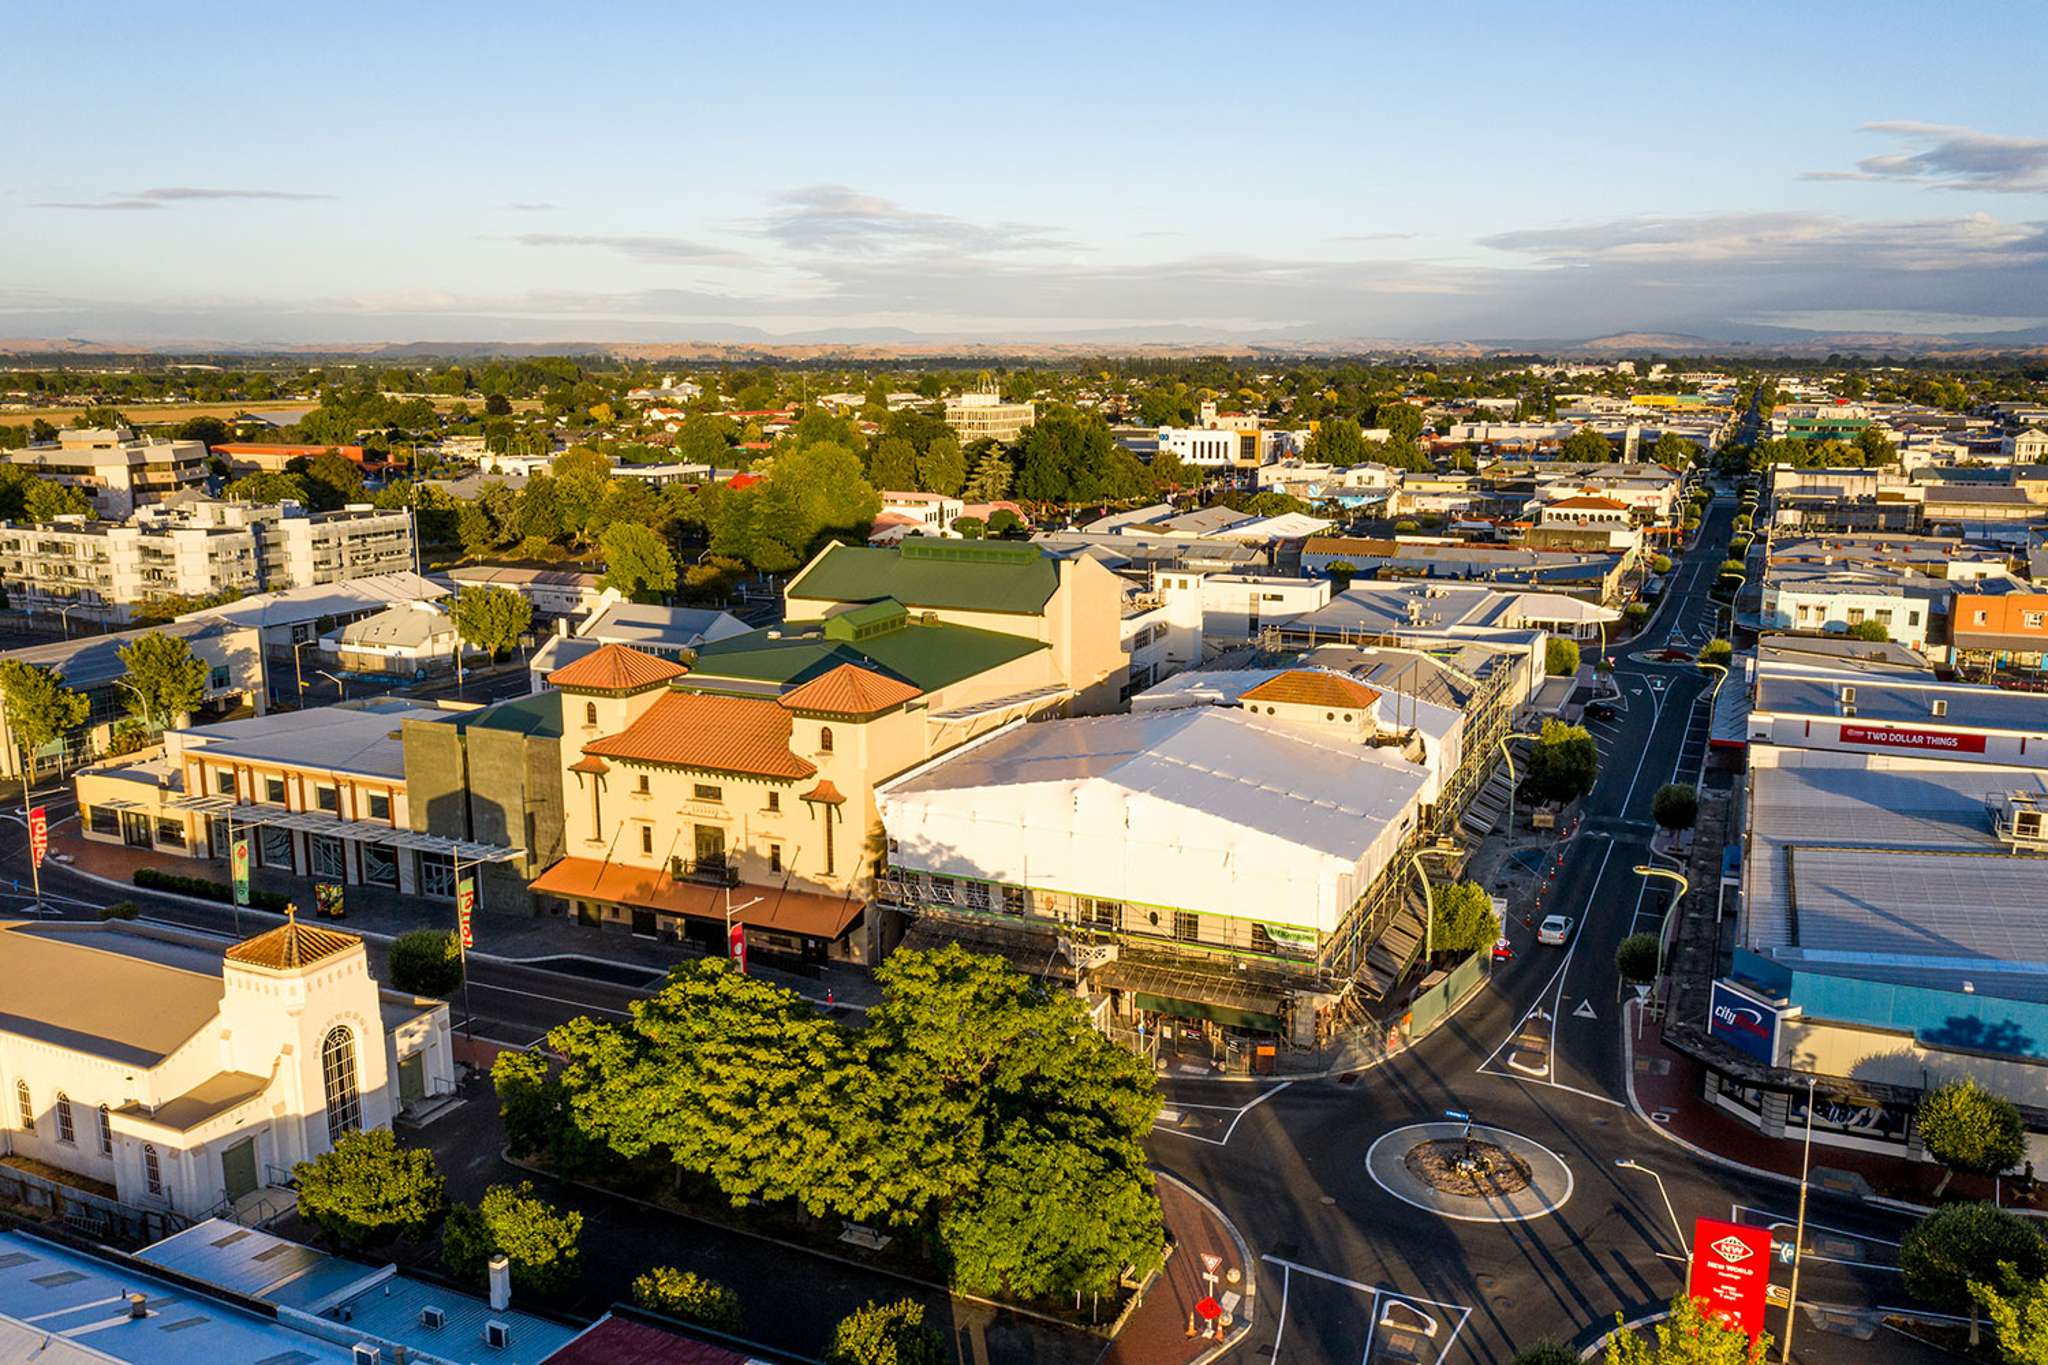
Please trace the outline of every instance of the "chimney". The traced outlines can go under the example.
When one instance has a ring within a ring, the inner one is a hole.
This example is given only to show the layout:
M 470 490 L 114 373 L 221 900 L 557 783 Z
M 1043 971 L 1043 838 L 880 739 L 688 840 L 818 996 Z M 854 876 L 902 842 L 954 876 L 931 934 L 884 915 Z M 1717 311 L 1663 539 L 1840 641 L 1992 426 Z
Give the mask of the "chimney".
M 489 1305 L 493 1312 L 504 1312 L 509 1306 L 511 1296 L 509 1260 L 503 1253 L 492 1256 L 488 1264 L 489 1284 Z
M 141 1293 L 129 1293 L 127 1297 L 128 1313 L 129 1318 L 133 1320 L 145 1319 L 148 1315 L 145 1295 Z

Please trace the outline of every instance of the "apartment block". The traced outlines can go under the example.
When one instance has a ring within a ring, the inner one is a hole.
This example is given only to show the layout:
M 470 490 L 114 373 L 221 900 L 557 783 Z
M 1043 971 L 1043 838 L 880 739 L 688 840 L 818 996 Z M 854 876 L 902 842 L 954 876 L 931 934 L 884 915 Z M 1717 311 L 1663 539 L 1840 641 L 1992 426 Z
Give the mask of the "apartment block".
M 158 504 L 190 489 L 205 489 L 208 449 L 201 441 L 142 438 L 126 427 L 62 430 L 56 443 L 33 445 L 6 456 L 9 463 L 34 469 L 41 478 L 83 491 L 91 500 L 99 516 L 122 521 L 141 508 Z

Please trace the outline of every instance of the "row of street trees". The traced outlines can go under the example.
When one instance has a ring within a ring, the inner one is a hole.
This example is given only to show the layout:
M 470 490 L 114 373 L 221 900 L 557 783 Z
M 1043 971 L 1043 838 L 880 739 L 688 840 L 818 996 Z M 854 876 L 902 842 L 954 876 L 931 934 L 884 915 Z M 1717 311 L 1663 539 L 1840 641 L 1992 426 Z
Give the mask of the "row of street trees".
M 124 670 L 117 682 L 130 716 L 116 728 L 113 747 L 118 753 L 147 744 L 154 733 L 182 724 L 204 701 L 209 671 L 183 639 L 152 632 L 119 647 L 117 654 Z M 91 709 L 86 695 L 66 687 L 58 674 L 17 659 L 0 660 L 0 694 L 4 694 L 8 729 L 27 772 L 36 755 L 85 724 Z

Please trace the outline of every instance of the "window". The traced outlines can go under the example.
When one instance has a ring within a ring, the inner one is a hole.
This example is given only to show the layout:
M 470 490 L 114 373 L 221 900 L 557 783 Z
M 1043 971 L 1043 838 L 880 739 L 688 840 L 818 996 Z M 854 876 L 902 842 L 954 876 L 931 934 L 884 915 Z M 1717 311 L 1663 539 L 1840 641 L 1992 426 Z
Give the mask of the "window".
M 771 843 L 768 847 L 770 867 L 770 872 L 779 873 L 783 871 L 783 861 L 782 846 L 778 843 Z
M 1841 689 L 1841 700 L 1845 705 L 1854 704 L 1856 697 L 1855 687 L 1851 686 L 1843 686 Z
M 395 850 L 389 846 L 365 843 L 361 847 L 363 881 L 368 884 L 394 888 L 398 885 L 398 867 Z
M 59 1141 L 68 1145 L 77 1145 L 72 1107 L 67 1095 L 61 1091 L 56 1095 L 55 1106 Z
M 722 802 L 722 788 L 716 784 L 695 783 L 693 793 L 696 800 L 711 802 Z
M 597 708 L 594 701 L 585 703 L 585 725 L 591 727 L 598 726 Z
M 1912 610 L 1908 612 L 1907 621 L 1908 626 L 1917 627 L 1920 623 L 1920 614 L 1918 610 Z
M 262 867 L 289 870 L 293 869 L 293 853 L 291 832 L 286 829 L 266 825 L 260 828 L 258 844 L 259 862 Z
M 641 825 L 640 830 L 640 838 L 641 850 L 643 854 L 653 854 L 653 828 L 648 825 Z
M 339 798 L 338 789 L 331 785 L 316 786 L 316 803 L 319 810 L 331 813 L 339 813 Z
M 286 803 L 286 785 L 283 777 L 265 777 L 264 782 L 265 799 L 268 803 L 281 805 Z
M 2043 612 L 2029 611 L 2023 613 L 2023 622 L 2026 629 L 2040 629 L 2043 624 L 2044 616 Z
M 229 770 L 215 770 L 216 790 L 219 795 L 236 796 L 235 774 Z
M 87 827 L 92 833 L 113 835 L 119 833 L 119 825 L 118 812 L 108 808 L 91 807 L 87 815 Z
M 1888 626 L 1892 623 L 1893 612 L 1888 609 L 1880 609 L 1874 613 L 1876 621 L 1881 624 Z
M 766 795 L 766 810 L 773 812 L 780 812 L 780 791 L 769 791 Z
M 322 1067 L 330 1143 L 361 1127 L 361 1109 L 357 1086 L 355 1047 L 351 1031 L 345 1026 L 336 1026 L 325 1038 L 322 1049 Z
M 26 1132 L 33 1134 L 36 1130 L 35 1111 L 30 1088 L 25 1079 L 17 1079 L 16 1095 L 21 1128 Z
M 156 843 L 161 846 L 183 847 L 186 841 L 186 831 L 182 820 L 176 819 L 162 818 L 157 821 Z
M 340 840 L 329 836 L 315 835 L 309 837 L 309 844 L 311 871 L 312 876 L 340 881 L 345 879 L 345 862 L 343 846 Z
M 387 793 L 373 793 L 367 795 L 367 810 L 369 818 L 376 820 L 389 820 L 391 813 L 391 796 Z
M 1022 916 L 1026 911 L 1026 893 L 1024 888 L 1007 885 L 1002 888 L 1002 910 L 1007 913 Z
M 646 795 L 651 793 L 650 778 L 647 774 L 639 774 L 636 781 L 636 789 L 639 794 Z
M 1862 608 L 1850 608 L 1847 612 L 1847 620 L 1849 624 L 1854 625 L 1862 623 L 1866 615 Z
M 98 1106 L 99 1130 L 99 1145 L 102 1156 L 112 1157 L 113 1152 L 113 1137 L 109 1107 L 104 1103 Z
M 829 727 L 820 727 L 819 752 L 832 753 L 834 745 L 832 732 Z
M 210 679 L 210 691 L 222 691 L 228 689 L 230 685 L 230 670 L 226 667 L 216 667 L 211 670 Z
M 1175 939 L 1186 942 L 1193 942 L 1199 940 L 1199 916 L 1193 912 L 1175 911 L 1173 917 L 1173 935 Z
M 1979 625 L 1983 625 L 1987 623 L 1987 611 L 1980 609 L 1973 612 L 1974 624 Z
M 160 1163 L 157 1151 L 153 1144 L 145 1143 L 143 1149 L 144 1170 L 147 1193 L 161 1197 L 164 1193 L 164 1188 Z
M 1119 927 L 1122 908 L 1121 902 L 1093 899 L 1083 899 L 1081 903 L 1081 922 L 1092 927 L 1115 930 Z
M 452 856 L 420 851 L 416 863 L 417 893 L 423 896 L 451 898 L 455 895 L 455 872 Z

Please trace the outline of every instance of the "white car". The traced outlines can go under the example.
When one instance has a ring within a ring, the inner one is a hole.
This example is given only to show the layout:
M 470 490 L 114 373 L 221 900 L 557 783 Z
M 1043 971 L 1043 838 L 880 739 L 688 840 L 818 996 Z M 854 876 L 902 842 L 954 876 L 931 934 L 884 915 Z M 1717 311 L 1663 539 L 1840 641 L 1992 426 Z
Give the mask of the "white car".
M 1537 930 L 1537 940 L 1540 945 L 1563 946 L 1569 939 L 1573 926 L 1573 920 L 1569 917 L 1558 915 L 1549 915 L 1544 918 Z

